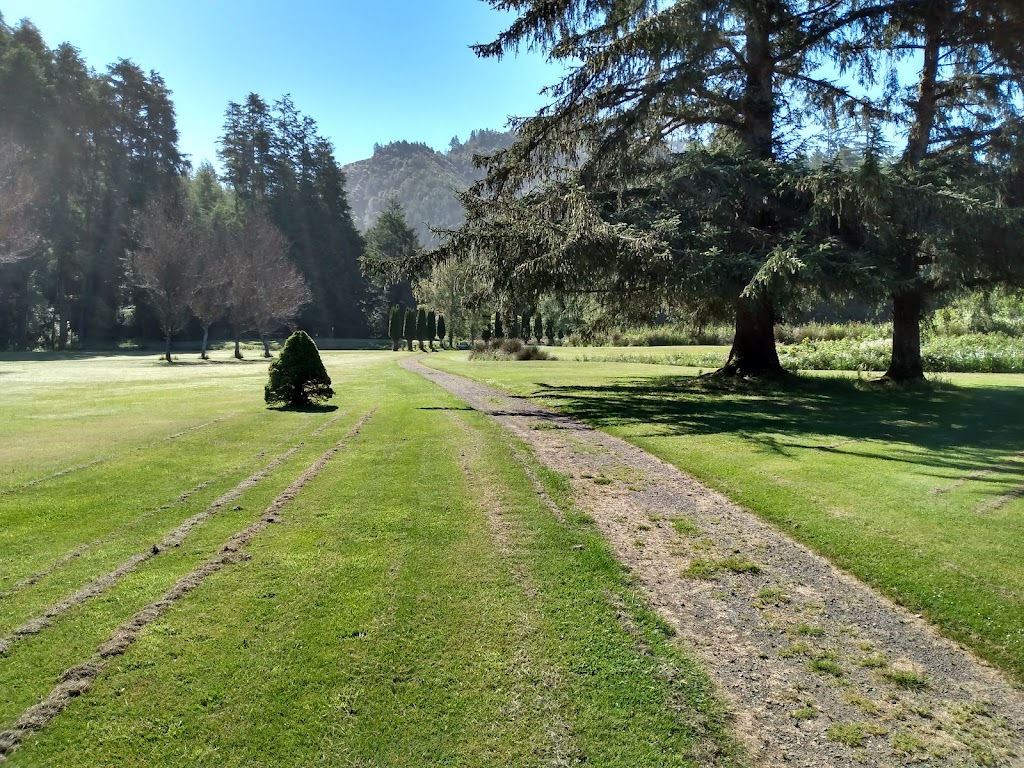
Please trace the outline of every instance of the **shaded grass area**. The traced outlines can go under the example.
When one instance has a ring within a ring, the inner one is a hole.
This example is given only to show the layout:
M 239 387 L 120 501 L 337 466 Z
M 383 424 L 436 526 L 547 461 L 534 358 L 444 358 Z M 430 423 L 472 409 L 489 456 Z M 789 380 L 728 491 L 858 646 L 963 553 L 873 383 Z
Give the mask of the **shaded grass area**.
M 247 549 L 251 559 L 215 574 L 141 634 L 138 642 L 112 661 L 93 688 L 11 757 L 11 765 L 538 765 L 561 757 L 608 766 L 736 764 L 740 760 L 706 676 L 677 650 L 634 592 L 600 536 L 582 520 L 562 523 L 541 503 L 498 428 L 383 356 L 354 362 L 346 355 L 325 355 L 340 411 L 308 414 L 268 411 L 225 396 L 220 405 L 243 413 L 210 429 L 225 431 L 225 443 L 194 441 L 153 450 L 179 472 L 188 472 L 187 455 L 208 474 L 220 460 L 238 467 L 181 509 L 168 509 L 137 528 L 124 527 L 138 507 L 114 492 L 102 498 L 107 524 L 74 526 L 85 509 L 67 513 L 67 531 L 53 525 L 50 544 L 33 538 L 27 521 L 7 550 L 45 548 L 47 557 L 110 529 L 117 534 L 90 556 L 21 591 L 11 602 L 8 623 L 40 607 L 173 525 L 252 471 L 254 450 L 294 442 L 283 438 L 298 431 L 305 444 L 267 478 L 195 530 L 183 545 L 148 561 L 101 596 L 77 607 L 0 658 L 0 731 L 53 686 L 63 670 L 86 659 L 114 628 L 215 552 L 225 539 L 254 520 L 271 500 L 368 410 L 378 407 L 372 419 Z M 137 481 L 161 500 L 173 493 L 173 482 L 150 484 L 113 460 L 31 489 L 58 499 L 80 484 Z M 479 487 L 485 481 L 510 521 L 512 548 L 497 547 Z M 173 412 L 182 404 L 172 389 L 163 396 L 141 392 L 151 406 Z M 17 517 L 19 492 L 0 497 L 0 516 Z M 545 474 L 550 492 L 567 505 L 565 478 Z M 228 441 L 227 434 L 249 417 L 253 423 Z M 453 434 L 452 417 L 466 426 Z
M 846 376 L 798 376 L 781 385 L 741 385 L 684 375 L 666 366 L 574 362 L 516 363 L 465 363 L 452 356 L 433 356 L 432 365 L 534 398 L 639 445 L 722 491 L 913 610 L 923 613 L 944 631 L 1024 681 L 1024 563 L 1018 553 L 1024 537 L 1024 454 L 1019 425 L 1024 422 L 1024 376 L 950 375 L 922 387 L 886 390 Z

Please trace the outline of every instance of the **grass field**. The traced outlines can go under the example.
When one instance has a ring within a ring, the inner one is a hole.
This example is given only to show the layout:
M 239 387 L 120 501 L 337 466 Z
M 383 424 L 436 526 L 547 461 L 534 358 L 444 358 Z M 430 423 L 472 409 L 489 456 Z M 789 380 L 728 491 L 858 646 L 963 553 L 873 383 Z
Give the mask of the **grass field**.
M 497 427 L 421 379 L 398 368 L 391 354 L 325 353 L 337 396 L 328 408 L 304 412 L 267 410 L 261 401 L 267 366 L 261 361 L 160 364 L 152 354 L 0 360 L 0 639 L 0 732 L 12 728 L 86 662 L 93 681 L 42 729 L 26 731 L 9 764 L 23 766 L 250 765 L 527 765 L 586 762 L 603 766 L 735 764 L 743 761 L 705 674 L 671 642 L 666 629 L 643 605 L 593 526 L 572 510 L 564 479 L 531 464 L 565 517 L 560 521 L 538 497 L 516 448 Z M 135 617 L 142 616 L 134 641 L 103 654 L 96 651 Z M 256 531 L 240 556 L 224 552 L 224 544 L 243 529 Z M 191 587 L 155 613 L 145 611 L 191 575 Z M 281 493 L 312 467 L 320 470 L 291 498 Z M 276 499 L 284 499 L 271 524 L 250 529 Z
M 697 370 L 651 364 L 594 361 L 599 350 L 574 350 L 577 359 L 524 363 L 468 362 L 454 352 L 431 356 L 431 365 L 539 400 L 641 446 L 722 491 L 913 610 L 1024 682 L 1024 476 L 1024 451 L 1020 426 L 1024 421 L 1024 376 L 947 374 L 925 388 L 890 391 L 871 386 L 853 376 L 802 376 L 781 388 L 723 387 L 695 377 Z

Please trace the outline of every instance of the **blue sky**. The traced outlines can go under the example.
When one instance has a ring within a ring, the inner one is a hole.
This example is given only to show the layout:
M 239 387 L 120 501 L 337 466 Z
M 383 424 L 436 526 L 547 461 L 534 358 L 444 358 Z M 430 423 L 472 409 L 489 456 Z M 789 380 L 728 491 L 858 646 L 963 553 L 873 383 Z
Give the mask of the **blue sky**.
M 373 144 L 405 139 L 445 149 L 454 134 L 464 139 L 473 128 L 504 128 L 509 115 L 531 114 L 545 102 L 538 90 L 556 81 L 560 72 L 534 53 L 498 61 L 478 59 L 467 47 L 474 42 L 489 42 L 511 17 L 498 13 L 481 0 L 334 0 L 289 0 L 180 0 L 170 3 L 142 0 L 0 0 L 0 12 L 9 26 L 28 16 L 51 47 L 67 40 L 78 48 L 89 65 L 100 71 L 121 57 L 131 59 L 145 70 L 158 70 L 173 93 L 183 151 L 197 164 L 205 158 L 213 162 L 228 100 L 240 101 L 252 90 L 271 101 L 288 92 L 299 109 L 316 120 L 322 133 L 335 143 L 337 160 L 343 164 L 370 156 Z

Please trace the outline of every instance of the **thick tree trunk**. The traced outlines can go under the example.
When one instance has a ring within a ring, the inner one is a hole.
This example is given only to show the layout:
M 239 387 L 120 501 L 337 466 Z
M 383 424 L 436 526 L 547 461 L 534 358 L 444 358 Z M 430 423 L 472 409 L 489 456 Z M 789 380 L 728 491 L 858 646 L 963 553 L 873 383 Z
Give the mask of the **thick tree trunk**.
M 208 345 L 209 325 L 203 325 L 203 334 L 201 348 L 201 360 L 209 360 L 207 351 Z
M 240 339 L 238 334 L 236 330 L 234 337 L 234 355 L 235 359 L 243 359 L 240 349 Z
M 915 240 L 905 244 L 897 274 L 902 286 L 893 292 L 893 347 L 891 361 L 883 379 L 893 381 L 908 381 L 924 379 L 920 328 L 926 297 L 926 287 L 919 278 L 918 256 L 919 246 Z M 939 65 L 944 33 L 941 9 L 937 8 L 925 18 L 925 40 L 918 89 L 918 98 L 914 106 L 914 121 L 911 126 L 903 159 L 905 166 L 916 168 L 927 156 L 937 113 L 937 96 Z
M 264 350 L 263 358 L 268 358 L 272 357 L 270 350 L 270 346 L 269 341 L 262 333 L 260 337 Z
M 924 374 L 921 347 L 920 325 L 924 306 L 924 291 L 922 286 L 916 284 L 893 294 L 893 345 L 891 362 L 883 378 L 892 381 L 908 381 L 924 379 Z
M 171 352 L 171 333 L 165 333 L 165 350 L 164 357 L 167 363 L 172 363 Z
M 399 346 L 399 339 L 392 339 L 392 351 L 398 351 L 400 347 Z
M 765 299 L 753 300 L 741 299 L 737 302 L 734 341 L 726 364 L 718 373 L 724 375 L 747 377 L 781 376 L 786 373 L 780 363 L 775 345 L 774 332 L 775 317 L 771 303 Z
M 407 351 L 414 351 L 413 340 L 408 338 L 407 343 Z

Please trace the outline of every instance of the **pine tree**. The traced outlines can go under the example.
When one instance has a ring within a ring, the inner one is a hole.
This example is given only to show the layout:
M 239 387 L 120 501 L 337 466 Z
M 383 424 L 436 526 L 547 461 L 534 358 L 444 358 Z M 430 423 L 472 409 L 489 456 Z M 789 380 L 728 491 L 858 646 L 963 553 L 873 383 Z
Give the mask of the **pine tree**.
M 893 4 L 868 0 L 725 0 L 594 4 L 576 0 L 490 0 L 495 7 L 517 11 L 518 19 L 492 43 L 476 47 L 481 56 L 500 57 L 521 47 L 540 48 L 570 71 L 551 91 L 554 101 L 536 116 L 519 122 L 517 143 L 487 160 L 487 178 L 463 196 L 468 223 L 448 237 L 437 258 L 464 258 L 486 252 L 497 291 L 598 291 L 609 305 L 655 309 L 660 302 L 687 299 L 699 313 L 733 316 L 735 331 L 725 375 L 783 374 L 774 345 L 774 325 L 783 307 L 811 289 L 820 275 L 854 276 L 847 254 L 829 246 L 833 239 L 816 224 L 798 166 L 790 161 L 804 135 L 797 125 L 805 107 L 824 114 L 870 110 L 869 100 L 841 82 L 835 72 L 852 62 L 848 56 L 838 66 L 822 66 L 865 47 L 867 21 L 883 18 Z M 699 173 L 701 184 L 688 189 L 682 168 Z M 678 224 L 681 218 L 699 222 L 697 228 Z M 670 190 L 681 197 L 663 197 Z
M 426 322 L 426 330 L 430 351 L 436 351 L 434 348 L 434 341 L 437 331 L 436 315 L 434 310 L 429 310 Z
M 445 344 L 446 332 L 446 323 L 444 315 L 438 315 L 437 320 L 437 333 L 443 350 L 446 346 Z M 451 339 L 449 340 L 448 347 L 452 347 Z
M 398 351 L 403 333 L 403 316 L 400 305 L 394 304 L 391 309 L 389 319 L 388 334 L 392 341 L 392 351 Z
M 413 343 L 416 337 L 417 313 L 413 307 L 408 307 L 406 310 L 403 335 L 407 343 L 407 351 L 414 351 Z
M 427 324 L 427 312 L 425 307 L 419 307 L 416 318 L 415 332 L 419 350 L 421 352 L 426 351 L 424 345 L 428 335 Z
M 303 331 L 296 331 L 286 341 L 279 357 L 270 364 L 270 377 L 265 389 L 265 403 L 285 403 L 294 407 L 304 407 L 331 398 L 334 394 L 331 385 L 331 380 L 325 369 L 316 346 L 312 339 Z
M 541 314 L 538 312 L 534 317 L 534 323 L 533 334 L 535 337 L 538 344 L 542 343 L 543 327 L 543 320 Z

